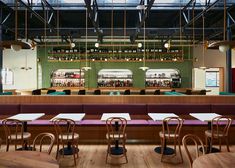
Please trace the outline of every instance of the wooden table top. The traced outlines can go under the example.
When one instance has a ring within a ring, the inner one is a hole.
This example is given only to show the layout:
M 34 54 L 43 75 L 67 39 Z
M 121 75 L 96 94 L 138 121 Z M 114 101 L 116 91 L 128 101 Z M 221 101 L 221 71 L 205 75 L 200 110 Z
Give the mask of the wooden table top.
M 201 156 L 194 160 L 193 164 L 193 168 L 231 168 L 233 164 L 234 166 L 235 164 L 235 153 L 229 152 L 222 152 L 220 153 L 214 153 L 208 154 Z
M 9 152 L 0 152 L 0 167 L 3 168 L 7 168 L 11 167 L 18 168 L 41 168 L 59 168 L 59 164 L 58 164 L 56 159 L 50 155 L 49 155 L 46 153 L 34 151 L 13 151 Z

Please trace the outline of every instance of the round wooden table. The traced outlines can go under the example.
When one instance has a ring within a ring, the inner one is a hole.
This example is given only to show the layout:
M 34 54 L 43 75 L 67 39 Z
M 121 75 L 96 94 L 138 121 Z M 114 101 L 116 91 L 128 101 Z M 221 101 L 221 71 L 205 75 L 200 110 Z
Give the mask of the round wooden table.
M 229 152 L 223 152 L 219 153 L 214 153 L 208 154 L 201 156 L 194 160 L 193 164 L 193 168 L 230 168 L 234 166 L 235 164 L 235 153 Z
M 58 164 L 56 159 L 50 155 L 49 155 L 46 153 L 34 151 L 13 151 L 9 152 L 0 152 L 0 167 L 3 168 L 7 167 L 22 168 L 59 168 L 59 164 Z

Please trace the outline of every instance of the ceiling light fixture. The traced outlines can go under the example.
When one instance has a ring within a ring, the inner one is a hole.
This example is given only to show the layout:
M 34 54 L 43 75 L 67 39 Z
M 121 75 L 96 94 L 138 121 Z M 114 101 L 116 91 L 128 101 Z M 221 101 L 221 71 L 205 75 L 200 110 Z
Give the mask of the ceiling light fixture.
M 80 69 L 82 69 L 86 71 L 93 69 L 92 68 L 88 66 L 88 58 L 87 51 L 88 53 L 87 48 L 87 42 L 88 28 L 88 22 L 87 17 L 88 19 L 87 6 L 86 8 L 86 34 L 85 49 L 85 66 Z

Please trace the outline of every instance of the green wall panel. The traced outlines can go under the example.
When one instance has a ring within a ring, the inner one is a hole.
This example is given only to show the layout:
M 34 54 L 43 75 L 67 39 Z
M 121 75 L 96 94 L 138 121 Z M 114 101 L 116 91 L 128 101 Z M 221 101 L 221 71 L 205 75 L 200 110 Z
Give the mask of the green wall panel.
M 145 82 L 144 76 L 145 76 L 143 71 L 139 69 L 140 66 L 144 66 L 142 62 L 102 62 L 94 61 L 96 62 L 91 62 L 89 66 L 93 67 L 92 68 L 92 69 L 85 73 L 85 86 L 91 88 L 95 88 L 97 85 L 97 75 L 100 69 L 130 69 L 133 73 L 133 87 L 140 88 L 144 88 Z M 46 51 L 44 48 L 38 48 L 38 57 L 40 61 L 42 68 L 42 87 L 50 87 L 50 83 L 51 73 L 56 70 L 59 69 L 79 69 L 84 66 L 85 66 L 85 62 L 48 62 L 47 58 L 48 60 L 47 51 L 51 49 L 49 47 Z M 146 62 L 146 66 L 147 66 L 152 69 L 165 69 L 169 68 L 174 69 L 178 69 L 180 72 L 182 80 L 182 86 L 180 87 L 192 87 L 192 61 L 188 61 L 180 62 Z

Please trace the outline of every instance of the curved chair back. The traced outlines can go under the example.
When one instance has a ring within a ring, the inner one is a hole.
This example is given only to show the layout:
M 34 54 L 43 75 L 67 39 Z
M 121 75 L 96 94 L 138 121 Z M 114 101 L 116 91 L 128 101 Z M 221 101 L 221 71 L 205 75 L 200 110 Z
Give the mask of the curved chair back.
M 66 142 L 75 140 L 74 139 L 75 122 L 76 121 L 70 120 L 72 119 L 61 118 L 57 118 L 53 120 L 54 127 L 56 132 L 56 137 L 57 141 Z
M 128 89 L 124 91 L 124 95 L 130 95 L 130 90 Z
M 126 131 L 127 120 L 125 118 L 119 117 L 110 117 L 112 118 L 108 118 L 106 121 L 107 134 L 109 138 L 114 139 L 119 139 L 124 138 Z
M 33 142 L 33 149 L 36 150 L 36 145 L 39 140 L 39 151 L 42 152 L 42 148 L 43 142 L 49 142 L 49 146 L 47 150 L 47 153 L 50 154 L 52 150 L 55 140 L 55 136 L 51 133 L 42 133 L 38 134 L 35 138 Z
M 190 167 L 192 168 L 193 160 L 188 148 L 188 146 L 187 146 L 189 142 L 193 142 L 195 148 L 196 156 L 195 154 L 196 158 L 199 157 L 199 149 L 201 146 L 202 150 L 202 155 L 206 154 L 205 153 L 205 151 L 203 143 L 201 139 L 197 136 L 192 134 L 187 134 L 189 135 L 185 135 L 182 140 L 183 148 L 184 146 L 187 156 L 187 157 L 190 163 Z
M 181 131 L 181 130 L 184 120 L 178 117 L 168 117 L 164 119 L 162 125 L 162 131 L 164 136 L 168 138 L 175 138 L 179 136 Z
M 6 139 L 13 140 L 23 140 L 23 122 L 19 120 L 13 119 L 5 119 L 1 121 L 3 122 L 2 123 L 4 130 L 6 138 Z M 11 135 L 15 135 L 16 136 L 11 136 Z M 15 137 L 14 138 L 14 139 L 11 138 Z
M 213 118 L 211 124 L 211 129 L 212 137 L 217 137 L 215 136 L 220 134 L 225 137 L 228 136 L 229 129 L 232 123 L 232 119 L 228 117 L 223 116 L 220 116 Z
M 84 90 L 79 90 L 78 95 L 86 95 L 86 90 L 82 89 Z
M 67 89 L 62 91 L 65 92 L 66 95 L 71 95 L 71 90 Z

